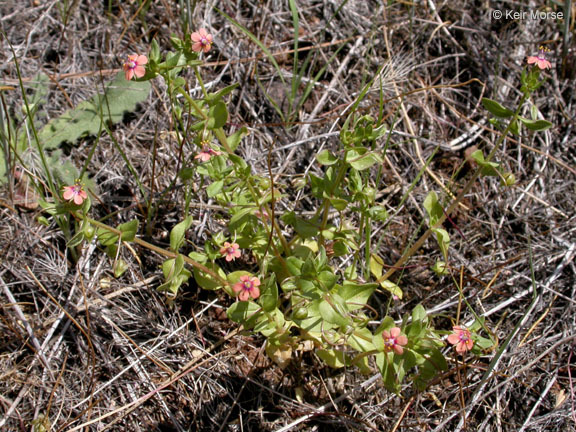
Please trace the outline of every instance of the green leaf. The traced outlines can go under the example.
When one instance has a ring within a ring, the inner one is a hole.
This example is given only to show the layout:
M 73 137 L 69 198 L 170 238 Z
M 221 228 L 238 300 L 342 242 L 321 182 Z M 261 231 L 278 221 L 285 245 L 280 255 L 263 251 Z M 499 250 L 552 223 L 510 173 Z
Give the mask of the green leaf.
M 336 164 L 338 162 L 338 158 L 337 158 L 331 154 L 329 150 L 323 150 L 323 151 L 319 153 L 316 157 L 317 161 L 322 165 L 328 166 Z
M 176 253 L 182 246 L 184 242 L 185 238 L 185 234 L 191 225 L 193 221 L 193 216 L 191 215 L 173 227 L 170 233 L 170 249 Z
M 161 268 L 162 268 L 163 275 L 166 280 L 172 280 L 175 276 L 179 275 L 184 267 L 184 262 L 180 254 L 177 258 L 173 258 L 165 260 L 162 264 Z
M 369 216 L 376 221 L 381 222 L 385 222 L 389 219 L 389 215 L 385 207 L 381 206 L 372 206 L 368 211 Z
M 389 280 L 385 280 L 380 283 L 380 284 L 382 288 L 383 288 L 399 299 L 403 299 L 403 292 L 400 287 L 391 281 Z
M 383 268 L 383 260 L 378 256 L 374 254 L 371 254 L 370 258 L 369 263 L 370 270 L 373 276 L 377 279 L 381 277 L 382 276 Z
M 520 134 L 519 121 L 517 120 L 513 120 L 510 124 L 510 131 L 511 131 L 513 135 L 519 136 Z
M 340 368 L 346 366 L 349 362 L 349 360 L 344 352 L 339 350 L 332 350 L 320 349 L 316 351 L 316 353 L 320 359 L 321 359 L 329 366 L 333 368 Z
M 243 324 L 246 328 L 251 328 L 255 325 L 256 321 L 261 314 L 261 310 L 260 306 L 255 303 L 251 301 L 240 301 L 233 304 L 227 311 L 227 317 L 231 320 L 238 323 Z
M 347 151 L 345 159 L 353 168 L 359 171 L 367 169 L 377 163 L 381 163 L 382 161 L 381 157 L 377 154 L 372 152 L 366 152 L 366 148 L 354 148 Z
M 97 234 L 99 242 L 104 246 L 108 246 L 116 244 L 118 241 L 118 236 L 109 230 L 104 228 L 98 228 L 97 230 Z
M 498 174 L 497 167 L 498 169 L 499 164 L 492 162 L 487 162 L 485 159 L 483 154 L 481 150 L 477 150 L 470 155 L 481 168 L 481 174 L 489 176 L 497 176 Z
M 491 99 L 483 98 L 482 101 L 483 106 L 492 114 L 498 117 L 505 118 L 510 117 L 515 114 L 513 111 L 503 106 L 499 103 Z
M 219 180 L 212 183 L 206 188 L 207 197 L 212 198 L 214 197 L 222 191 L 224 185 L 224 181 L 223 180 Z
M 545 120 L 539 119 L 541 120 L 532 120 L 521 117 L 519 117 L 520 121 L 529 129 L 535 131 L 541 131 L 546 130 L 553 126 L 554 125 L 550 122 Z
M 319 273 L 317 277 L 319 282 L 321 286 L 324 291 L 329 291 L 335 286 L 337 279 L 337 277 L 333 272 L 328 270 L 324 270 Z
M 127 271 L 128 267 L 127 263 L 122 259 L 118 259 L 114 262 L 113 269 L 114 276 L 115 278 L 119 278 Z
M 412 314 L 412 321 L 414 322 L 418 322 L 427 323 L 428 321 L 428 316 L 426 311 L 422 304 L 419 304 L 413 309 Z
M 366 328 L 358 328 L 354 332 L 347 340 L 348 345 L 355 350 L 361 352 L 370 352 L 376 350 L 373 341 L 373 336 L 371 332 Z
M 341 211 L 345 210 L 348 205 L 348 201 L 346 199 L 330 197 L 329 200 L 331 204 L 336 210 Z
M 227 144 L 231 151 L 235 151 L 239 145 L 242 139 L 247 135 L 248 135 L 248 131 L 246 127 L 242 127 L 231 135 L 227 137 Z
M 341 327 L 348 325 L 350 322 L 347 309 L 343 302 L 339 301 L 339 300 L 336 296 L 332 295 L 330 298 L 330 302 L 326 300 L 322 300 L 319 305 L 319 311 L 322 318 L 329 323 L 331 323 Z
M 206 102 L 210 105 L 214 105 L 218 102 L 225 96 L 229 94 L 239 86 L 239 83 L 235 83 L 224 88 L 215 93 L 209 93 L 206 98 Z
M 281 217 L 282 221 L 287 224 L 292 225 L 295 230 L 300 237 L 305 238 L 309 238 L 318 235 L 320 226 L 319 222 L 314 219 L 307 220 L 300 217 L 296 216 L 294 212 L 287 212 Z
M 208 129 L 215 129 L 223 127 L 226 123 L 228 119 L 228 114 L 227 107 L 225 103 L 220 101 L 215 104 L 215 105 L 210 107 L 209 114 L 209 118 L 206 124 Z
M 162 271 L 166 282 L 159 287 L 158 286 L 158 291 L 168 291 L 175 295 L 183 283 L 187 282 L 191 274 L 184 266 L 184 260 L 182 255 L 178 255 L 177 258 L 167 259 L 162 265 Z
M 177 67 L 177 66 L 185 64 L 185 58 L 179 52 L 175 53 L 173 52 L 169 52 L 166 56 L 166 60 L 162 65 L 169 69 L 175 70 L 173 69 Z
M 300 276 L 302 272 L 301 271 L 302 267 L 304 263 L 302 260 L 294 256 L 291 256 L 285 259 L 287 269 L 289 272 L 291 277 L 292 276 Z
M 293 322 L 301 329 L 308 332 L 319 332 L 325 329 L 329 329 L 335 326 L 324 322 L 321 316 L 319 309 L 319 305 L 322 300 L 315 300 L 307 304 L 308 312 L 307 317 L 303 319 L 299 319 L 293 318 Z
M 348 310 L 353 311 L 361 308 L 365 306 L 378 285 L 375 283 L 360 283 L 348 280 L 343 282 L 343 285 L 339 288 L 338 292 L 345 302 Z
M 382 352 L 376 355 L 376 364 L 380 371 L 383 379 L 383 383 L 386 389 L 392 392 L 399 393 L 401 388 L 400 383 L 397 377 L 397 373 L 394 362 L 394 356 L 392 352 L 388 353 Z
M 383 260 L 378 256 L 374 254 L 371 254 L 370 260 L 369 264 L 372 275 L 377 279 L 381 278 L 383 271 Z M 400 287 L 394 283 L 388 280 L 380 281 L 380 286 L 389 292 L 394 296 L 398 297 L 399 299 L 403 299 L 403 293 Z
M 441 228 L 436 228 L 432 230 L 436 233 L 436 238 L 440 248 L 445 260 L 448 260 L 448 251 L 450 240 L 450 239 L 449 235 L 447 231 Z
M 255 216 L 253 216 L 254 209 L 250 207 L 247 207 L 235 212 L 230 219 L 228 226 L 228 229 L 232 232 L 241 231 L 242 226 Z
M 268 338 L 272 338 L 278 334 L 279 330 L 281 331 L 285 323 L 285 319 L 283 313 L 277 308 L 267 312 L 269 314 L 259 314 L 258 321 L 254 327 L 254 332 L 259 332 Z M 270 342 L 271 339 L 267 340 Z
M 446 262 L 438 260 L 431 268 L 431 270 L 435 272 L 438 276 L 443 276 L 449 274 L 449 268 Z
M 133 241 L 136 235 L 138 227 L 138 220 L 134 218 L 134 220 L 118 225 L 117 228 L 121 233 L 121 241 Z
M 85 237 L 84 231 L 79 231 L 70 239 L 66 245 L 67 248 L 73 248 L 78 245 L 81 244 Z
M 442 206 L 438 203 L 438 197 L 435 191 L 431 191 L 427 196 L 424 201 L 423 205 L 429 216 L 430 226 L 434 226 L 443 215 L 443 210 Z
M 103 122 L 115 124 L 122 120 L 124 113 L 134 111 L 137 105 L 147 99 L 150 89 L 150 82 L 144 81 L 125 80 L 124 72 L 120 72 L 113 81 L 107 86 L 104 94 L 98 94 L 90 100 L 79 103 L 76 107 L 63 113 L 60 117 L 53 119 L 39 131 L 39 138 L 45 150 L 56 148 L 60 143 L 65 142 L 75 143 L 81 137 L 85 135 L 97 135 L 103 127 Z
M 194 277 L 198 285 L 204 289 L 210 290 L 214 290 L 218 289 L 222 287 L 222 283 L 210 275 L 195 267 L 194 267 L 193 271 Z M 222 279 L 226 280 L 226 275 L 224 271 L 217 265 L 213 263 L 207 263 L 206 267 L 211 270 L 215 273 L 219 275 Z
M 150 46 L 149 58 L 151 62 L 159 63 L 160 61 L 160 49 L 158 43 L 156 39 L 153 39 Z
M 263 286 L 260 287 L 261 295 L 258 301 L 264 311 L 270 312 L 276 309 L 278 304 L 278 288 L 276 282 L 275 274 L 271 273 L 269 278 L 265 279 Z

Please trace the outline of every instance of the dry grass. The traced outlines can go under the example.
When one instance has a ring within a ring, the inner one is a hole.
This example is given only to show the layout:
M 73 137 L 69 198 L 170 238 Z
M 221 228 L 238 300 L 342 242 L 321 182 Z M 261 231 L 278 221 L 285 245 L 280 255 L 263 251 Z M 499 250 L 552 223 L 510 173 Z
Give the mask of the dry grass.
M 216 44 L 203 69 L 204 81 L 216 89 L 237 82 L 241 84 L 230 100 L 231 125 L 247 125 L 251 133 L 238 149 L 257 172 L 267 175 L 265 152 L 274 143 L 273 170 L 283 184 L 308 168 L 321 148 L 336 148 L 341 119 L 364 85 L 382 68 L 381 79 L 359 108 L 377 117 L 380 90 L 386 100 L 382 115 L 397 119 L 378 196 L 393 216 L 387 227 L 376 227 L 380 254 L 387 263 L 394 263 L 409 243 L 422 218 L 421 204 L 428 191 L 447 185 L 471 146 L 490 149 L 497 133 L 487 125 L 479 100 L 483 95 L 512 103 L 520 99 L 516 89 L 524 59 L 545 40 L 556 55 L 548 82 L 534 97 L 542 114 L 556 126 L 546 132 L 508 140 L 498 159 L 517 176 L 517 186 L 503 190 L 493 178 L 481 178 L 453 219 L 451 263 L 469 301 L 501 341 L 497 351 L 460 362 L 452 358 L 450 370 L 422 394 L 407 386 L 402 397 L 385 392 L 378 376 L 366 377 L 353 370 L 330 370 L 311 353 L 298 353 L 285 370 L 270 363 L 262 349 L 264 339 L 241 335 L 222 313 L 231 302 L 226 296 L 199 291 L 192 280 L 172 304 L 158 293 L 160 256 L 138 249 L 140 264 L 129 251 L 123 251 L 130 270 L 119 279 L 112 278 L 111 263 L 93 243 L 85 246 L 77 264 L 72 264 L 58 229 L 37 223 L 38 212 L 13 207 L 7 186 L 0 204 L 0 429 L 8 431 L 33 430 L 204 431 L 374 430 L 399 431 L 576 431 L 570 378 L 574 375 L 576 215 L 574 46 L 562 64 L 562 35 L 558 21 L 492 20 L 485 1 L 390 3 L 354 0 L 343 2 L 300 0 L 300 59 L 310 56 L 300 90 L 326 65 L 310 96 L 284 124 L 269 98 L 285 113 L 290 112 L 288 93 L 293 69 L 293 26 L 287 1 L 199 1 L 192 15 L 195 26 L 209 28 Z M 118 68 L 127 52 L 146 52 L 153 36 L 168 51 L 170 34 L 182 34 L 183 1 L 154 0 L 141 7 L 138 1 L 10 2 L 0 4 L 2 85 L 17 85 L 15 63 L 8 41 L 14 48 L 25 84 L 41 69 L 52 77 L 46 115 L 51 119 L 94 93 L 111 75 L 98 71 Z M 148 190 L 162 191 L 177 173 L 178 148 L 171 136 L 165 89 L 157 81 L 147 103 L 112 131 Z M 409 264 L 415 265 L 395 279 L 405 290 L 405 297 L 392 311 L 398 316 L 420 303 L 437 316 L 436 325 L 448 329 L 458 310 L 458 293 L 453 279 L 436 277 L 427 269 L 440 256 L 434 243 L 428 243 Z M 94 209 L 102 215 L 117 212 L 113 221 L 120 223 L 141 215 L 142 196 L 108 135 L 103 135 L 89 170 L 102 203 Z M 178 188 L 159 207 L 148 232 L 149 241 L 165 246 L 167 232 L 176 222 L 182 195 Z M 222 229 L 217 214 L 199 194 L 190 241 L 201 245 L 208 232 Z M 257 47 L 211 7 L 214 5 L 235 18 L 276 53 L 287 85 Z M 88 137 L 70 149 L 69 159 L 80 168 L 94 137 Z M 22 102 L 17 89 L 2 93 L 9 111 L 19 110 Z M 279 203 L 279 212 L 297 204 L 305 210 L 313 204 L 304 195 Z M 437 152 L 420 181 L 410 186 L 433 152 Z M 159 148 L 154 168 L 150 150 L 154 144 Z M 463 307 L 461 323 L 474 319 Z M 519 4 L 505 3 L 501 9 L 520 9 Z

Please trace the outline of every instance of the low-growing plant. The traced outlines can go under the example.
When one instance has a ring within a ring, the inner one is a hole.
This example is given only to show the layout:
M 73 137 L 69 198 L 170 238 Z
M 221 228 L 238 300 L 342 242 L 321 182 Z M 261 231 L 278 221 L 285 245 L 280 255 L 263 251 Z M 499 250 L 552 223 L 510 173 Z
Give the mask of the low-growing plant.
M 522 74 L 521 98 L 515 110 L 489 98 L 481 101 L 493 117 L 489 122 L 501 132 L 488 155 L 479 150 L 471 155 L 478 167 L 455 198 L 431 191 L 422 203 L 427 215 L 427 229 L 386 273 L 383 259 L 371 249 L 372 223 L 387 223 L 389 211 L 376 200 L 377 192 L 371 173 L 384 162 L 386 148 L 379 147 L 379 141 L 390 133 L 387 123 L 379 123 L 371 116 L 352 112 L 342 126 L 338 150 L 319 152 L 315 161 L 322 169 L 322 175 L 307 173 L 288 185 L 274 179 L 270 166 L 267 175 L 256 173 L 251 165 L 235 152 L 247 131 L 243 128 L 231 133 L 225 132 L 229 114 L 226 98 L 238 85 L 233 85 L 212 93 L 205 89 L 198 66 L 202 64 L 201 56 L 210 50 L 213 39 L 203 28 L 186 39 L 172 38 L 173 51 L 162 55 L 157 43 L 153 41 L 149 55 L 130 55 L 124 66 L 125 79 L 141 82 L 162 78 L 167 86 L 178 143 L 186 150 L 178 178 L 186 190 L 181 221 L 170 230 L 170 249 L 163 249 L 137 237 L 140 221 L 135 220 L 112 227 L 89 217 L 91 202 L 80 181 L 67 186 L 55 204 L 45 208 L 55 215 L 71 214 L 76 224 L 75 233 L 67 245 L 71 248 L 95 237 L 114 261 L 114 271 L 118 277 L 127 267 L 119 258 L 119 249 L 132 242 L 166 256 L 161 268 L 165 281 L 157 288 L 173 300 L 184 283 L 191 278 L 204 290 L 221 290 L 235 300 L 227 311 L 227 316 L 249 333 L 259 333 L 266 338 L 266 353 L 280 366 L 288 365 L 295 351 L 312 351 L 330 367 L 356 367 L 367 374 L 375 363 L 382 375 L 384 386 L 397 393 L 407 379 L 422 390 L 442 371 L 448 369 L 444 335 L 456 354 L 479 354 L 496 344 L 482 319 L 468 306 L 477 319 L 468 329 L 458 323 L 459 317 L 453 317 L 454 329 L 436 328 L 434 321 L 421 304 L 397 321 L 388 314 L 381 318 L 369 304 L 375 292 L 399 299 L 403 296 L 402 288 L 389 279 L 393 272 L 403 266 L 431 234 L 436 237 L 443 259 L 432 267 L 438 275 L 449 274 L 450 236 L 443 223 L 480 175 L 499 177 L 504 186 L 514 185 L 514 174 L 504 171 L 495 158 L 508 134 L 521 134 L 524 128 L 535 131 L 551 127 L 550 123 L 537 117 L 535 108 L 530 119 L 520 115 L 531 94 L 542 85 L 540 70 L 548 64 L 539 56 Z M 192 178 L 205 187 L 203 193 L 226 210 L 226 229 L 212 234 L 202 246 L 190 251 L 185 235 L 194 221 L 188 210 Z M 295 209 L 280 214 L 276 205 L 294 189 L 307 194 L 317 207 L 310 217 Z M 193 98 L 186 89 L 186 82 L 180 72 L 191 67 L 203 91 L 201 98 Z M 241 270 L 228 272 L 223 264 L 239 261 Z M 349 265 L 341 270 L 336 264 L 341 257 Z

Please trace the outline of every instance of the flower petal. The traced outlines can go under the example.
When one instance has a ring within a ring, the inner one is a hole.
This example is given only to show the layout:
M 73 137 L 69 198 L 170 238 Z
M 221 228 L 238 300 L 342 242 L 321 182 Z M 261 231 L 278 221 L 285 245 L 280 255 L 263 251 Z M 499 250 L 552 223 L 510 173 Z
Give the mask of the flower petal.
M 408 342 L 408 338 L 404 335 L 399 335 L 396 339 L 396 344 L 399 345 L 406 345 Z
M 454 345 L 459 343 L 460 342 L 460 338 L 458 334 L 454 333 L 448 336 L 447 340 L 449 343 Z
M 134 70 L 134 75 L 138 78 L 140 78 L 144 76 L 146 72 L 144 67 L 142 66 L 137 66 Z

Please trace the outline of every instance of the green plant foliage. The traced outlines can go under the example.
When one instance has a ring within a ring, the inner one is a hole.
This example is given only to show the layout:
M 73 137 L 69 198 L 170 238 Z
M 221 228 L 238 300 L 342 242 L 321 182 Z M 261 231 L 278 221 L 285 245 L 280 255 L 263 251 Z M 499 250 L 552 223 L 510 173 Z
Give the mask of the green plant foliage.
M 91 99 L 80 103 L 74 108 L 65 112 L 59 117 L 52 120 L 39 131 L 39 137 L 45 150 L 57 148 L 63 142 L 75 143 L 80 137 L 88 135 L 97 135 L 103 128 L 105 124 L 114 124 L 121 121 L 125 113 L 134 111 L 139 103 L 144 102 L 148 96 L 151 84 L 147 81 L 127 81 L 121 71 L 112 82 L 107 85 L 104 94 L 98 94 Z
M 482 174 L 488 176 L 497 176 L 498 172 L 499 164 L 494 162 L 490 162 L 485 160 L 482 150 L 477 150 L 470 155 L 476 163 L 480 166 Z
M 519 117 L 519 119 L 526 127 L 527 128 L 533 131 L 543 131 L 548 129 L 552 127 L 552 123 L 548 121 L 540 119 L 541 120 L 532 120 L 521 117 Z
M 483 106 L 492 114 L 498 117 L 505 118 L 510 117 L 514 115 L 513 111 L 503 106 L 498 102 L 488 98 L 483 98 L 482 101 Z
M 235 151 L 241 146 L 246 127 L 229 134 L 225 129 L 230 112 L 226 100 L 237 84 L 208 94 L 200 78 L 198 54 L 191 51 L 190 40 L 170 39 L 175 50 L 162 57 L 158 44 L 153 43 L 146 75 L 139 81 L 126 82 L 121 74 L 99 95 L 47 124 L 40 134 L 47 148 L 55 148 L 63 141 L 74 142 L 84 134 L 98 134 L 108 122 L 118 122 L 125 111 L 130 111 L 149 94 L 148 79 L 163 78 L 171 98 L 173 119 L 182 153 L 191 148 L 192 155 L 183 157 L 176 182 L 181 182 L 186 199 L 180 220 L 170 231 L 169 251 L 146 243 L 137 236 L 138 220 L 127 222 L 114 229 L 87 218 L 91 206 L 88 198 L 83 206 L 43 202 L 44 210 L 53 216 L 71 213 L 79 222 L 67 241 L 70 249 L 95 236 L 85 227 L 95 225 L 98 240 L 114 263 L 114 274 L 118 277 L 128 269 L 119 253 L 126 242 L 136 242 L 166 256 L 161 268 L 165 281 L 158 289 L 175 298 L 182 285 L 190 281 L 191 287 L 216 291 L 229 300 L 228 317 L 250 334 L 259 333 L 266 341 L 266 352 L 281 368 L 289 364 L 295 351 L 314 349 L 319 359 L 332 368 L 357 367 L 366 374 L 376 365 L 388 390 L 399 393 L 406 382 L 423 391 L 448 365 L 442 351 L 444 330 L 437 330 L 422 304 L 398 320 L 395 304 L 403 299 L 404 291 L 392 280 L 382 280 L 391 272 L 380 256 L 385 254 L 374 227 L 388 221 L 391 201 L 384 201 L 382 185 L 385 181 L 382 166 L 388 145 L 378 140 L 391 131 L 371 116 L 358 114 L 355 103 L 339 134 L 340 142 L 316 155 L 314 173 L 298 174 L 290 187 L 271 173 L 254 173 L 252 165 Z M 423 202 L 429 228 L 398 261 L 398 269 L 421 247 L 430 234 L 435 235 L 443 258 L 432 267 L 438 278 L 450 273 L 449 253 L 450 237 L 442 224 L 458 201 L 431 191 Z M 538 112 L 533 109 L 531 121 L 491 99 L 482 99 L 482 105 L 493 115 L 492 124 L 504 130 L 494 148 L 498 148 L 509 132 L 518 133 L 522 125 L 533 131 L 548 129 L 552 124 L 537 118 Z M 188 207 L 197 195 L 209 199 L 218 210 L 217 232 L 208 232 L 203 247 L 185 239 L 194 219 Z M 485 157 L 480 149 L 471 155 L 478 167 L 460 195 L 465 195 L 479 175 L 498 176 L 504 184 L 514 184 L 512 173 L 501 173 L 499 163 L 492 162 L 494 151 Z M 476 355 L 493 346 L 493 341 L 477 334 L 488 331 L 481 320 L 470 329 L 475 346 L 466 348 Z M 184 68 L 194 68 L 203 94 L 192 99 L 180 74 Z M 523 103 L 541 82 L 538 70 L 523 74 Z M 260 47 L 278 69 L 278 65 L 266 47 L 253 35 L 223 12 L 222 16 Z M 305 196 L 307 213 L 302 213 L 300 205 L 277 205 L 296 189 Z M 297 2 L 289 1 L 296 30 L 299 22 Z M 187 257 L 179 252 L 187 247 L 192 250 Z M 367 95 L 367 87 L 359 95 Z

